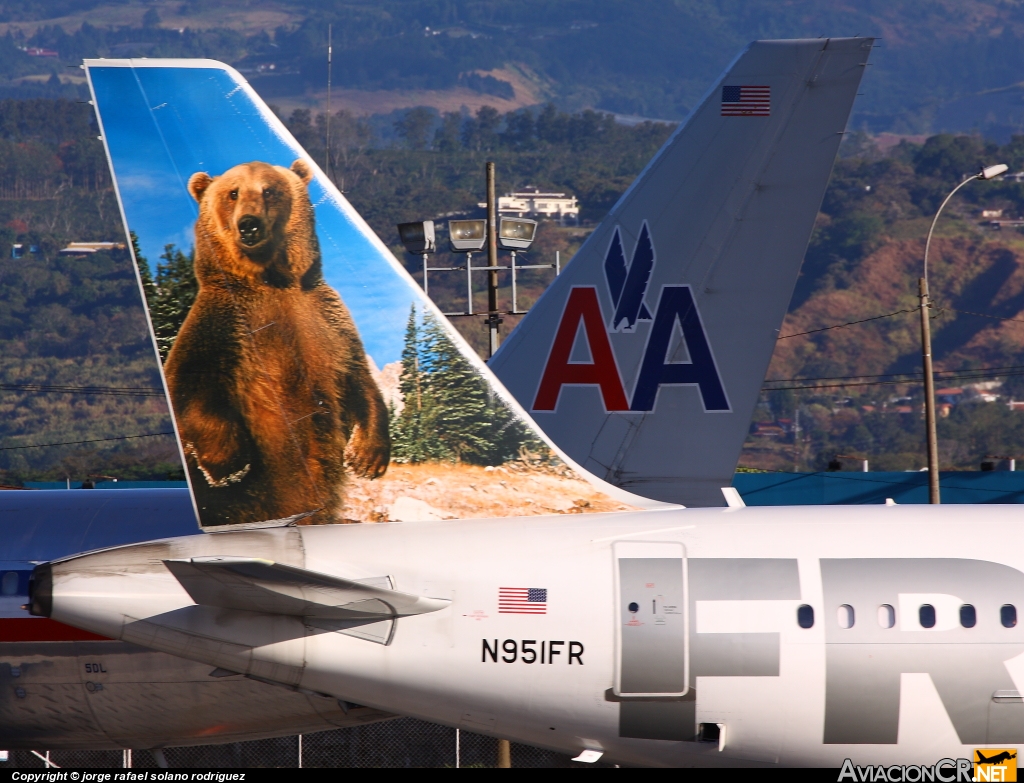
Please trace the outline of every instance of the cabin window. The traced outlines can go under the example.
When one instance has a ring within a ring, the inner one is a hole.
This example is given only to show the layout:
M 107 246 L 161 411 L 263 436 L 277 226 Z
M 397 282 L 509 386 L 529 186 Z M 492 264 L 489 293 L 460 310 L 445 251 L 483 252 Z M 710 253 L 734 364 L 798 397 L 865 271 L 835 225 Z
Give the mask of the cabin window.
M 814 611 L 812 606 L 804 604 L 798 607 L 797 612 L 797 619 L 799 628 L 808 629 L 814 626 Z
M 936 613 L 933 605 L 925 604 L 920 606 L 919 611 L 919 619 L 920 625 L 924 628 L 931 628 L 935 626 L 936 622 Z
M 838 609 L 837 616 L 839 627 L 844 629 L 848 629 L 853 627 L 855 620 L 855 615 L 853 607 L 847 604 L 843 604 Z
M 973 628 L 976 624 L 976 611 L 974 606 L 969 604 L 965 604 L 960 607 L 960 623 L 963 628 Z
M 895 611 L 893 606 L 888 604 L 879 605 L 877 616 L 880 627 L 887 629 L 893 628 L 895 624 Z
M 1012 628 L 1016 626 L 1017 620 L 1017 615 L 1015 606 L 1008 604 L 1001 606 L 1000 613 L 1000 617 L 1002 625 L 1007 628 Z
M 17 594 L 19 580 L 17 571 L 7 571 L 0 580 L 0 595 L 8 596 L 12 596 Z

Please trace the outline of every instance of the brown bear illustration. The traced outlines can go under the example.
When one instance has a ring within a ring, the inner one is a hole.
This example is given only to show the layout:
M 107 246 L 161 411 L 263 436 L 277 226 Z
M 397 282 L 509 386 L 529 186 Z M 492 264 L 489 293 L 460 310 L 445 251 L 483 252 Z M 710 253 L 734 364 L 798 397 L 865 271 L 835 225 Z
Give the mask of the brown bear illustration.
M 334 522 L 342 511 L 345 467 L 361 476 L 378 477 L 388 468 L 390 449 L 387 409 L 372 377 L 356 326 L 338 294 L 323 279 L 313 208 L 306 188 L 313 174 L 305 162 L 297 159 L 289 169 L 257 161 L 239 165 L 214 178 L 201 171 L 191 176 L 187 187 L 200 206 L 195 229 L 195 273 L 200 289 L 166 362 L 165 373 L 203 525 L 273 520 L 318 510 L 312 521 Z

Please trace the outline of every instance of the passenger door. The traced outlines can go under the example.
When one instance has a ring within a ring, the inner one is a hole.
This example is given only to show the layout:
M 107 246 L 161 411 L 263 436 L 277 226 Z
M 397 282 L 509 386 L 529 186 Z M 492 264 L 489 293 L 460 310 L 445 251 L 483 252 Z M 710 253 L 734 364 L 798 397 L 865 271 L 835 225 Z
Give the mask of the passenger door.
M 689 615 L 686 591 L 686 558 L 684 544 L 671 542 L 643 542 L 621 541 L 614 544 L 615 591 L 617 604 L 615 614 L 617 628 L 614 694 L 621 697 L 681 697 L 689 691 Z

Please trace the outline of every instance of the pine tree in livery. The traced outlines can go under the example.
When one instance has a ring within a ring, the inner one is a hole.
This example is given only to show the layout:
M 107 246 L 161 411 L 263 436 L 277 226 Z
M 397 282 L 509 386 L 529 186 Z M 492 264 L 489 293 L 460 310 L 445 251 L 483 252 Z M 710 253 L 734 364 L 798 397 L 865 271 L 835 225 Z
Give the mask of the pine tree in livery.
M 432 400 L 420 362 L 419 327 L 415 306 L 411 306 L 405 333 L 401 361 L 401 372 L 399 388 L 403 403 L 401 411 L 396 413 L 393 405 L 391 417 L 392 457 L 394 462 L 415 463 L 428 461 L 438 456 L 430 451 L 428 440 L 429 425 L 433 407 Z
M 464 462 L 474 464 L 498 464 L 515 458 L 521 447 L 526 446 L 532 451 L 547 450 L 539 440 L 532 438 L 510 410 L 493 394 L 486 383 L 460 353 L 446 333 L 443 325 L 431 313 L 424 313 L 421 320 L 413 306 L 407 322 L 402 355 L 402 371 L 399 387 L 403 401 L 402 411 L 393 415 L 391 426 L 393 457 L 396 462 L 415 463 L 433 461 Z
M 158 264 L 155 283 L 156 299 L 151 306 L 151 315 L 162 362 L 166 360 L 184 321 L 198 293 L 198 285 L 193 268 L 194 251 L 187 256 L 173 245 L 165 245 L 165 251 L 161 256 L 163 263 Z

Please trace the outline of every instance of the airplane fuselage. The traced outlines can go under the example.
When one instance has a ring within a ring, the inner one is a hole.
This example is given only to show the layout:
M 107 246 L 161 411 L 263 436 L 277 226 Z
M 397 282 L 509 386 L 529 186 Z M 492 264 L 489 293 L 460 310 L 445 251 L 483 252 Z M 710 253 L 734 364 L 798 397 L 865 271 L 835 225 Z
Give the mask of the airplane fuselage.
M 247 740 L 352 726 L 388 717 L 378 711 L 238 676 L 211 677 L 211 666 L 85 632 L 47 619 L 31 617 L 25 609 L 30 573 L 37 563 L 68 554 L 168 535 L 186 535 L 196 529 L 187 489 L 166 489 L 65 491 L 57 490 L 0 492 L 0 674 L 0 746 L 4 749 L 92 749 L 147 748 Z
M 53 563 L 53 618 L 103 635 L 376 708 L 567 752 L 594 749 L 621 763 L 664 765 L 777 763 L 839 767 L 847 756 L 862 764 L 932 764 L 941 758 L 969 757 L 975 747 L 1004 747 L 1024 742 L 1024 630 L 1015 617 L 1024 607 L 1024 576 L 1015 507 L 988 506 L 982 519 L 969 508 L 898 506 L 671 510 L 586 516 L 288 528 L 193 536 L 116 549 Z M 396 590 L 451 600 L 446 609 L 399 620 L 387 645 L 312 626 L 300 618 L 197 606 L 161 561 L 210 556 L 256 557 L 350 579 L 391 575 Z M 722 724 L 720 743 L 698 741 L 700 725 Z

